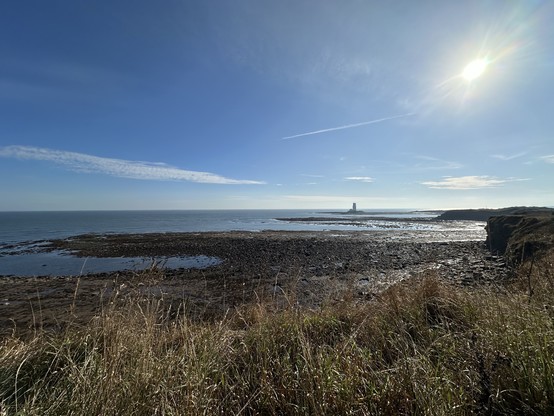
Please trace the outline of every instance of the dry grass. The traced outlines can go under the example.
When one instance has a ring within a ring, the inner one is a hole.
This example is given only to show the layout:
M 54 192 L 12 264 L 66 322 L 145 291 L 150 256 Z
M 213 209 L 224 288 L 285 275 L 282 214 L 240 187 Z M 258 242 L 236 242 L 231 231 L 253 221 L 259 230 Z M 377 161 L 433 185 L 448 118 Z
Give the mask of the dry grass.
M 445 415 L 487 414 L 542 415 L 554 414 L 554 285 L 553 258 L 534 264 L 530 275 L 526 265 L 510 287 L 463 289 L 427 276 L 397 285 L 372 302 L 361 304 L 351 300 L 330 304 L 315 310 L 300 309 L 292 303 L 277 309 L 269 302 L 244 305 L 218 322 L 200 322 L 183 317 L 176 320 L 168 317 L 182 314 L 168 313 L 162 300 L 130 301 L 122 307 L 108 308 L 85 328 L 71 327 L 59 334 L 39 333 L 31 339 L 5 338 L 0 345 L 0 414 L 197 415 L 203 414 L 256 415 L 310 414 Z

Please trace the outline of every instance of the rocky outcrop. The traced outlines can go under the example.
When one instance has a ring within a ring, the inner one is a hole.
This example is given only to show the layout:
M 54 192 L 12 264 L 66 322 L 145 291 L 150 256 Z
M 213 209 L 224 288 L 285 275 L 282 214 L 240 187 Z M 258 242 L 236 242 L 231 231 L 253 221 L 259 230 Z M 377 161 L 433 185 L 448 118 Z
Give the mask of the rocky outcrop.
M 524 217 L 520 215 L 507 215 L 503 216 L 494 216 L 488 219 L 486 227 L 487 233 L 486 245 L 493 254 L 503 254 L 505 253 L 510 239 L 515 230 L 523 219 Z
M 435 218 L 438 220 L 462 220 L 485 221 L 494 216 L 528 215 L 550 215 L 554 210 L 543 207 L 506 207 L 508 208 L 492 209 L 468 209 L 452 210 L 446 211 L 437 217 Z
M 525 212 L 518 215 L 513 215 L 493 216 L 488 219 L 486 228 L 487 232 L 487 238 L 486 242 L 488 247 L 493 254 L 503 254 L 509 264 L 516 265 L 532 257 L 540 256 L 554 249 L 554 211 L 551 210 L 546 212 Z

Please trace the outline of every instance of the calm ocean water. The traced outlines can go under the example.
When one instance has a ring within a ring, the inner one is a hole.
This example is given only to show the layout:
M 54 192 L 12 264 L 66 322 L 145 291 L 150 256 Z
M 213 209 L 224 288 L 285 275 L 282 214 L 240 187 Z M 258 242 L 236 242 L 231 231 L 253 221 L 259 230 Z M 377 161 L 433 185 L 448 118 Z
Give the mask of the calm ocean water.
M 176 232 L 229 231 L 237 230 L 246 231 L 275 230 L 328 230 L 353 229 L 353 226 L 324 224 L 292 223 L 277 220 L 276 218 L 298 217 L 329 216 L 329 212 L 309 210 L 211 210 L 194 211 L 85 211 L 63 212 L 0 212 L 0 244 L 10 244 L 31 241 L 58 239 L 88 233 L 131 233 Z M 399 217 L 428 216 L 431 214 L 409 211 L 389 210 L 381 211 L 368 211 L 367 215 Z

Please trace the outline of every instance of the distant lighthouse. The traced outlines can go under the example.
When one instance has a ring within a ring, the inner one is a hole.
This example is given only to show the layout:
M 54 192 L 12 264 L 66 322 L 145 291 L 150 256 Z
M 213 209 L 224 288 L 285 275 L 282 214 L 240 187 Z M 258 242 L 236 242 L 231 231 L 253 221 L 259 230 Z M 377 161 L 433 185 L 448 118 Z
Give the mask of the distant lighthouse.
M 347 214 L 361 214 L 365 212 L 361 210 L 359 212 L 357 209 L 357 205 L 358 204 L 354 203 L 352 204 L 352 208 L 347 211 Z

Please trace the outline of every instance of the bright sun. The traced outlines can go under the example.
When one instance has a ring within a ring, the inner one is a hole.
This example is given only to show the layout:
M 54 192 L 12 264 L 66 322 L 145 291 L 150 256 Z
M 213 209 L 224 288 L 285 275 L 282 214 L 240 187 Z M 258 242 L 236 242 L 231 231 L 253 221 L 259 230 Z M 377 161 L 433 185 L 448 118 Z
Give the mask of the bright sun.
M 488 63 L 487 59 L 476 59 L 469 63 L 464 69 L 461 75 L 464 78 L 468 81 L 471 81 L 477 78 L 483 74 L 487 67 Z

